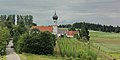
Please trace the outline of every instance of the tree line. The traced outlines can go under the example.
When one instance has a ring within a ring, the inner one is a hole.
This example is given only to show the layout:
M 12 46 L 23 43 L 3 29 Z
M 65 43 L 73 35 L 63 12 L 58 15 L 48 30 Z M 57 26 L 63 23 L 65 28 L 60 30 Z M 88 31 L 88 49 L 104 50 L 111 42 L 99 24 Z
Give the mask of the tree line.
M 5 49 L 8 44 L 8 43 L 10 40 L 10 38 L 13 38 L 13 42 L 14 46 L 13 46 L 16 52 L 21 53 L 23 52 L 37 54 L 53 54 L 54 50 L 55 43 L 56 39 L 55 35 L 54 35 L 51 33 L 47 31 L 46 32 L 42 32 L 37 29 L 31 29 L 31 26 L 35 26 L 38 24 L 34 23 L 33 22 L 33 16 L 31 15 L 0 15 L 0 55 L 1 53 L 2 55 L 1 50 L 4 50 L 4 54 L 5 53 Z M 17 26 L 16 24 L 17 22 Z
M 89 30 L 99 31 L 106 32 L 112 32 L 119 33 L 120 31 L 120 27 L 118 25 L 117 27 L 110 25 L 104 25 L 91 23 L 82 22 L 79 22 L 72 24 L 60 25 L 57 27 L 62 28 L 68 28 L 72 27 L 80 29 L 84 27 L 88 29 Z
M 22 24 L 25 24 L 28 27 L 30 28 L 31 26 L 33 26 L 33 25 L 36 26 L 37 24 L 33 23 L 33 16 L 32 15 L 0 15 L 0 21 L 3 26 L 8 28 L 10 32 L 11 38 L 13 36 L 13 30 L 15 29 L 13 28 L 15 26 L 15 22 L 17 25 L 20 25 L 22 23 Z M 16 22 L 16 21 L 18 21 Z M 16 17 L 17 17 L 17 18 Z M 15 19 L 16 18 L 16 19 Z

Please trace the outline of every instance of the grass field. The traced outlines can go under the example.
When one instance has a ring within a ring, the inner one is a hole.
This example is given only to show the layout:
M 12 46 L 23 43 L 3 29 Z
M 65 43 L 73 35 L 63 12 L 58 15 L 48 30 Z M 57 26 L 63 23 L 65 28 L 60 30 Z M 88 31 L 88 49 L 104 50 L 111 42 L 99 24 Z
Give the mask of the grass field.
M 93 41 L 93 45 L 96 47 L 100 47 L 102 51 L 103 51 L 108 54 L 112 57 L 118 59 L 120 59 L 120 33 L 110 33 L 102 32 L 94 31 L 90 31 L 90 39 L 92 43 Z
M 84 59 L 88 59 L 89 58 L 93 60 L 93 59 L 96 60 L 96 56 L 94 52 L 93 54 L 93 51 L 88 51 L 88 47 L 84 46 L 81 46 L 83 45 L 79 43 L 77 39 L 73 38 L 59 38 L 58 42 L 59 44 L 59 46 L 58 46 L 60 50 L 59 49 L 60 53 L 58 56 L 55 54 L 53 55 L 55 56 L 49 55 L 45 56 L 47 55 L 38 55 L 25 53 L 21 54 L 18 55 L 20 56 L 22 60 L 70 60 L 68 59 L 77 60 L 75 59 L 79 60 L 81 58 L 83 60 Z
M 22 60 L 57 60 L 55 59 L 59 60 L 63 60 L 65 59 L 61 57 L 57 57 L 49 55 L 38 55 L 26 53 L 22 53 L 24 54 L 19 54 L 19 55 L 21 59 Z
M 74 38 L 59 38 L 58 41 L 60 49 L 61 56 L 63 57 L 68 56 L 66 57 L 71 57 L 83 60 L 84 58 L 84 60 L 89 59 L 96 60 L 97 59 L 97 55 L 96 54 L 93 50 L 89 49 L 89 48 L 88 44 L 85 44 L 81 42 Z
M 0 55 L 0 60 L 6 60 L 6 56 L 1 57 Z
M 106 53 L 104 54 L 107 54 L 112 57 L 118 59 L 120 59 L 120 33 L 110 33 L 102 32 L 94 31 L 90 31 L 90 41 L 93 43 L 91 44 L 98 48 L 99 46 L 100 48 L 100 50 L 104 52 Z M 56 51 L 55 55 L 57 52 L 58 56 L 54 55 L 55 56 L 47 55 L 49 56 L 43 55 L 38 55 L 23 53 L 25 54 L 19 54 L 19 56 L 20 56 L 22 60 L 65 60 L 67 59 L 66 56 L 69 57 L 72 55 L 73 57 L 77 55 L 75 54 L 79 55 L 77 53 L 83 49 L 80 49 L 84 47 L 80 46 L 80 45 L 76 39 L 72 38 L 73 39 L 70 39 L 66 38 L 68 39 L 64 38 L 66 39 L 61 39 L 61 40 L 57 42 L 57 43 L 61 44 L 59 46 L 64 46 L 59 48 L 58 47 L 57 45 L 56 50 Z M 65 57 L 61 57 L 60 54 L 62 53 L 64 55 L 61 55 Z M 99 60 L 102 58 L 98 59 Z M 103 58 L 102 60 L 104 60 Z

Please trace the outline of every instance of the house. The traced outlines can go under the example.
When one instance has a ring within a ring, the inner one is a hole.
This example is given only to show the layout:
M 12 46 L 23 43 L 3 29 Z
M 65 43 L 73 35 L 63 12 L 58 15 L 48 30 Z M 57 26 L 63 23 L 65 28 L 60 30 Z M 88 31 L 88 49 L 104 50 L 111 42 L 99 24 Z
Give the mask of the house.
M 57 26 L 57 21 L 58 17 L 56 13 L 56 11 L 53 17 L 52 16 L 54 24 L 50 26 L 33 26 L 30 28 L 36 28 L 40 30 L 41 31 L 48 31 L 55 35 L 59 37 L 65 35 L 68 37 L 75 37 L 73 36 L 79 32 L 77 31 L 70 31 L 67 29 L 58 29 Z
M 75 34 L 78 34 L 78 31 L 68 31 L 66 35 L 68 37 L 74 37 Z
M 59 37 L 65 35 L 66 35 L 66 34 L 68 30 L 66 29 L 58 29 L 57 36 Z
M 53 26 L 32 26 L 32 28 L 36 28 L 40 30 L 41 31 L 48 31 L 52 33 L 53 31 Z

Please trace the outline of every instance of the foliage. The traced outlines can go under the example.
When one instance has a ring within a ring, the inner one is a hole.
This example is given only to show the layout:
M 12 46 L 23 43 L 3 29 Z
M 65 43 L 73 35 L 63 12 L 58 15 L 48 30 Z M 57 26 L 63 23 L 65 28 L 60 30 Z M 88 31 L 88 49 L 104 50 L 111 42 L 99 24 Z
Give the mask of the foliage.
M 115 27 L 110 25 L 109 26 L 107 25 L 103 25 L 90 23 L 82 22 L 77 22 L 79 23 L 75 23 L 71 25 L 70 24 L 62 25 L 57 26 L 60 28 L 68 28 L 68 26 L 71 27 L 73 27 L 81 29 L 83 26 L 89 29 L 90 30 L 98 31 L 107 32 L 112 32 L 119 33 L 120 31 L 120 27 L 119 26 Z
M 71 27 L 67 30 L 72 31 L 76 31 L 75 27 Z
M 86 28 L 82 28 L 80 31 L 78 28 L 78 34 L 75 34 L 74 36 L 75 38 L 84 42 L 90 41 L 89 40 L 90 36 L 89 38 L 89 32 Z
M 33 22 L 33 16 L 31 15 L 17 15 L 17 23 L 18 25 L 22 23 L 20 23 L 22 20 L 25 25 L 30 25 L 31 26 Z
M 79 31 L 80 37 L 84 40 L 85 40 L 89 41 L 89 37 L 90 39 L 89 34 L 89 30 L 88 32 L 87 28 L 82 28 L 80 32 Z
M 14 48 L 17 52 L 17 45 L 18 43 L 17 42 L 19 41 L 19 37 L 26 32 L 27 32 L 27 29 L 21 20 L 21 24 L 19 25 L 17 25 L 13 27 L 14 29 L 13 34 L 14 32 L 13 39 Z
M 14 33 L 13 33 L 14 28 L 13 27 L 15 25 L 15 18 L 16 16 L 15 15 L 8 15 L 8 16 L 7 15 L 0 15 L 0 23 L 2 23 L 3 26 L 7 27 L 9 29 L 11 37 L 13 37 Z M 22 31 L 20 32 L 22 34 L 21 32 L 25 31 L 24 29 L 26 29 L 24 27 L 27 27 L 25 25 L 30 26 L 30 27 L 38 24 L 33 23 L 33 16 L 32 15 L 17 15 L 17 20 L 16 21 L 17 21 L 17 25 L 19 25 L 20 26 L 21 25 L 25 26 L 22 28 L 21 27 L 23 27 L 21 26 L 19 29 L 20 29 L 20 31 Z M 22 30 L 23 29 L 23 30 Z
M 4 51 L 7 45 L 9 40 L 10 34 L 8 29 L 2 26 L 0 26 L 0 52 L 1 54 L 1 50 L 4 49 Z
M 88 49 L 88 46 L 83 45 L 85 44 L 79 43 L 79 41 L 74 38 L 59 38 L 58 42 L 59 44 L 61 56 L 65 56 L 69 57 L 73 56 L 72 57 L 81 59 L 82 60 L 86 60 L 84 59 L 91 60 L 96 60 L 97 59 L 96 55 L 93 51 Z
M 17 43 L 17 50 L 19 53 L 24 52 L 38 54 L 44 54 L 42 55 L 46 54 L 45 55 L 49 54 L 53 54 L 54 50 L 55 43 L 56 39 L 54 35 L 52 33 L 45 31 L 47 32 L 41 32 L 37 29 L 32 29 L 29 34 L 27 33 L 26 35 L 26 33 L 22 35 L 19 39 Z
M 24 45 L 25 39 L 27 39 L 29 37 L 28 33 L 25 33 L 20 36 L 18 41 L 17 42 L 16 50 L 18 53 L 22 53 L 22 52 L 24 49 L 25 43 Z

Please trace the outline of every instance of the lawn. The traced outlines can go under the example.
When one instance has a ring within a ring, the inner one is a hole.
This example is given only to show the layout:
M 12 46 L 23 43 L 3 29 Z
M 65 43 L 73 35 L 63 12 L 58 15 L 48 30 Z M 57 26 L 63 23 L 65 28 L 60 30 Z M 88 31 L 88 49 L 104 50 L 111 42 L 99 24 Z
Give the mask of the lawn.
M 22 60 L 57 60 L 55 59 L 60 60 L 64 60 L 64 58 L 55 56 L 49 55 L 38 55 L 26 53 L 22 53 L 24 54 L 19 54 L 19 55 L 21 59 Z

